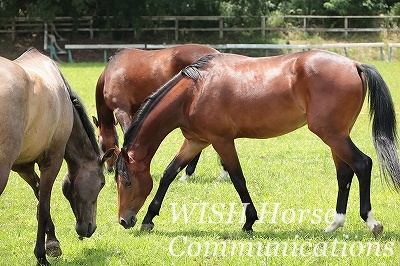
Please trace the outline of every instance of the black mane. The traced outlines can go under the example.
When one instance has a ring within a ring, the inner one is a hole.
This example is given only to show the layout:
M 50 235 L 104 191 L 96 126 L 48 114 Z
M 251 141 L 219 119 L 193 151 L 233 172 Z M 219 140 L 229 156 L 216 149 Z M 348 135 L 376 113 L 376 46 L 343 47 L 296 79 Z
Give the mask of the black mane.
M 78 95 L 74 92 L 65 78 L 60 71 L 60 74 L 66 86 L 70 96 L 71 101 L 74 107 L 78 114 L 83 126 L 92 145 L 96 153 L 96 154 L 100 155 L 100 151 L 95 134 L 94 129 L 88 116 L 84 106 L 81 100 Z
M 210 54 L 205 56 L 204 56 L 192 64 L 186 67 L 171 79 L 163 85 L 148 97 L 141 105 L 138 111 L 136 112 L 135 117 L 127 131 L 124 136 L 124 141 L 123 148 L 129 148 L 137 133 L 140 125 L 144 119 L 147 115 L 161 99 L 165 93 L 169 91 L 175 84 L 185 76 L 197 81 L 200 76 L 198 69 L 202 68 L 206 66 L 208 62 L 219 54 Z
M 200 76 L 200 72 L 197 70 L 207 65 L 208 62 L 213 59 L 217 55 L 211 54 L 203 57 L 194 63 L 186 67 L 147 98 L 141 105 L 139 109 L 135 114 L 135 118 L 126 132 L 124 136 L 124 140 L 123 149 L 129 149 L 138 132 L 140 126 L 145 118 L 148 114 L 171 88 L 185 76 L 197 81 Z M 116 161 L 116 178 L 118 173 L 124 178 L 129 181 L 130 179 L 128 173 L 127 167 L 125 162 L 120 153 Z
M 200 75 L 198 69 L 200 69 L 206 66 L 211 60 L 217 56 L 219 56 L 222 54 L 210 54 L 204 56 L 192 64 L 188 66 L 182 70 L 182 74 L 196 81 L 199 79 Z
M 135 117 L 127 131 L 124 136 L 124 142 L 123 147 L 128 149 L 130 145 L 137 133 L 138 129 L 140 125 L 143 121 L 145 116 L 150 112 L 166 92 L 176 84 L 182 77 L 182 73 L 180 71 L 179 73 L 153 93 L 147 98 L 145 100 L 141 105 L 138 111 L 136 112 Z

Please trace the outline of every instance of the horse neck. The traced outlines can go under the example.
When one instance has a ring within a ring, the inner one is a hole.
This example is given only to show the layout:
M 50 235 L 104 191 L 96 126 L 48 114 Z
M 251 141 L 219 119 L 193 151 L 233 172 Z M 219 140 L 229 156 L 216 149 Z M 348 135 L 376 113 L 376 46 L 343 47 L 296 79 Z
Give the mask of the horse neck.
M 84 167 L 86 163 L 90 161 L 94 161 L 99 155 L 95 151 L 86 132 L 80 119 L 75 109 L 73 110 L 74 116 L 74 121 L 72 131 L 69 139 L 67 143 L 66 148 L 64 159 L 66 160 L 68 167 L 69 172 L 73 172 L 78 170 L 79 168 Z
M 180 126 L 180 124 L 182 113 L 182 108 L 185 98 L 184 93 L 176 92 L 178 91 L 172 92 L 174 88 L 163 97 L 163 98 L 148 114 L 141 125 L 134 141 L 131 146 L 130 150 L 132 153 L 133 159 L 138 162 L 142 161 L 146 166 L 150 165 L 151 160 L 161 143 L 169 133 Z

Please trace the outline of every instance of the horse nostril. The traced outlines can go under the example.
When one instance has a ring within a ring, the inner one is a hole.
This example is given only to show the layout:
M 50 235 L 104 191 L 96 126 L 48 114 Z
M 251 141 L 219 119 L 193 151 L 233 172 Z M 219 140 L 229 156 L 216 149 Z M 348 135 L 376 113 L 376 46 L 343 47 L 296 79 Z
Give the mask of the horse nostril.
M 128 227 L 128 223 L 127 225 L 126 221 L 122 218 L 121 217 L 119 222 L 126 230 Z
M 128 229 L 136 225 L 137 220 L 136 216 L 132 216 L 130 220 L 128 220 L 128 221 L 123 218 L 120 218 L 120 219 L 119 223 L 126 229 Z

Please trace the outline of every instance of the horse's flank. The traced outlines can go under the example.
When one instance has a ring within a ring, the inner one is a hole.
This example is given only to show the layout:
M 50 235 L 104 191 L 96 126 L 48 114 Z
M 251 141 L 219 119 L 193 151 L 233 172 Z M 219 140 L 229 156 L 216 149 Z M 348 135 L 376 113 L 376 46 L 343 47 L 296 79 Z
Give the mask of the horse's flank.
M 19 97 L 21 105 L 18 111 L 10 112 L 10 108 L 12 109 L 17 108 L 14 101 L 6 98 L 1 98 L 6 101 L 2 103 L 3 108 L 9 112 L 13 118 L 13 125 L 20 123 L 17 128 L 23 127 L 23 142 L 18 159 L 15 160 L 14 164 L 36 161 L 42 152 L 53 145 L 53 149 L 65 149 L 58 144 L 65 143 L 68 138 L 72 128 L 73 120 L 72 116 L 67 114 L 72 114 L 72 107 L 69 94 L 66 87 L 60 89 L 60 84 L 64 84 L 58 68 L 53 61 L 36 50 L 29 50 L 14 61 L 15 64 L 21 67 L 18 72 L 21 74 L 13 76 L 13 82 L 22 83 L 19 89 L 15 89 L 11 92 L 6 92 L 5 88 L 2 93 L 12 93 L 14 97 Z M 21 110 L 22 105 L 26 110 Z M 16 128 L 8 130 L 18 130 Z M 47 110 L 53 110 L 49 113 Z M 16 116 L 20 116 L 18 120 Z

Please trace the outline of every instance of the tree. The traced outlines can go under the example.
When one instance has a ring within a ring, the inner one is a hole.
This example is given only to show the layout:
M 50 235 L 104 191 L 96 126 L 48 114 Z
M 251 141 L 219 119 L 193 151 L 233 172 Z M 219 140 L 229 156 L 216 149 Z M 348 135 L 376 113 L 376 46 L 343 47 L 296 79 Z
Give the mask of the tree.
M 392 1 L 370 0 L 357 1 L 359 0 L 330 0 L 324 3 L 324 8 L 328 11 L 326 12 L 330 14 L 343 15 L 378 15 L 386 13 L 389 11 L 389 6 L 386 2 L 394 2 Z

